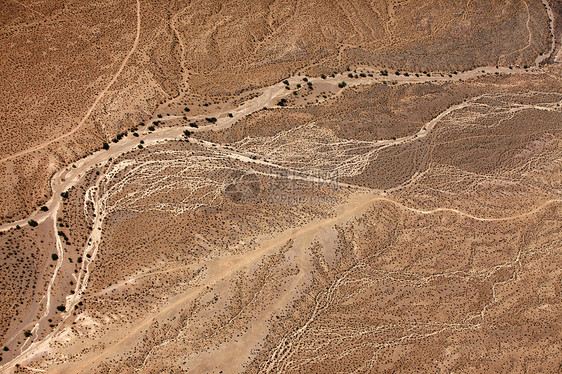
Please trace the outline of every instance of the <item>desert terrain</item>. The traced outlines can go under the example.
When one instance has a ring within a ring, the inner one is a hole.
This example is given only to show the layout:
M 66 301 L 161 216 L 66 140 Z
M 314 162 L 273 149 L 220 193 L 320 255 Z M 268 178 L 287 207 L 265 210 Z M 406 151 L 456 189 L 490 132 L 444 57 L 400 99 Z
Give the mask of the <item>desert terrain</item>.
M 111 0 L 70 2 L 7 0 L 0 10 L 1 85 L 0 180 L 0 373 L 337 373 L 422 372 L 467 373 L 560 372 L 562 363 L 562 2 L 555 0 L 385 1 L 182 1 Z

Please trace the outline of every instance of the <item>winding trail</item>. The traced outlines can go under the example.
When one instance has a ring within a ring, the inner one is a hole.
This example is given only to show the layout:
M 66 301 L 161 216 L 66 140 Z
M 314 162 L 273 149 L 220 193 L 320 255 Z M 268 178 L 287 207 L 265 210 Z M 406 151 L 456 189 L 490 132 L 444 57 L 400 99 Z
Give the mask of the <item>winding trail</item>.
M 85 123 L 98 104 L 102 99 L 113 84 L 115 83 L 125 67 L 130 58 L 136 50 L 140 37 L 141 25 L 140 4 L 140 0 L 136 0 L 137 7 L 136 12 L 137 17 L 136 34 L 132 47 L 123 60 L 117 72 L 113 76 L 110 82 L 106 86 L 97 96 L 93 103 L 78 124 L 69 132 L 30 148 L 0 159 L 0 162 L 8 161 L 45 148 L 52 144 L 64 139 L 76 133 Z
M 556 52 L 557 39 L 555 33 L 555 15 L 550 5 L 549 0 L 541 0 L 546 10 L 549 20 L 549 25 L 551 37 L 551 46 L 547 52 L 538 56 L 535 61 L 536 67 L 539 67 L 550 59 L 557 56 L 554 55 Z
M 239 255 L 235 255 L 212 260 L 204 264 L 198 264 L 206 267 L 210 273 L 209 280 L 193 288 L 186 292 L 172 298 L 168 304 L 129 328 L 117 339 L 111 342 L 107 342 L 102 350 L 82 361 L 62 366 L 64 371 L 79 372 L 87 372 L 112 354 L 118 352 L 120 347 L 133 341 L 156 320 L 168 317 L 174 312 L 184 307 L 186 303 L 193 300 L 202 292 L 240 270 L 256 262 L 285 244 L 289 241 L 305 236 L 313 236 L 323 229 L 344 223 L 356 216 L 365 212 L 375 204 L 379 202 L 385 202 L 390 203 L 404 210 L 419 214 L 433 214 L 443 212 L 447 212 L 460 215 L 473 220 L 489 222 L 499 222 L 523 218 L 536 213 L 553 203 L 562 203 L 560 199 L 549 200 L 531 211 L 513 216 L 498 218 L 489 218 L 477 217 L 455 209 L 441 208 L 430 210 L 420 210 L 409 207 L 391 199 L 375 194 L 366 194 L 362 193 L 355 195 L 346 203 L 336 208 L 338 213 L 335 217 L 322 220 L 317 220 L 299 229 L 290 229 L 263 243 L 260 248 L 252 252 Z
M 182 139 L 184 130 L 188 129 L 194 133 L 227 129 L 241 119 L 266 107 L 276 107 L 279 100 L 290 95 L 293 90 L 286 90 L 284 83 L 280 82 L 262 90 L 262 94 L 251 100 L 247 101 L 235 110 L 221 111 L 205 115 L 186 117 L 188 121 L 198 121 L 210 116 L 221 117 L 215 124 L 194 128 L 188 126 L 168 127 L 163 127 L 150 131 L 139 132 L 139 138 L 129 136 L 112 145 L 109 150 L 101 150 L 71 164 L 54 174 L 51 180 L 52 197 L 44 204 L 50 210 L 46 212 L 39 210 L 32 213 L 29 217 L 0 225 L 0 231 L 7 231 L 17 226 L 24 227 L 32 219 L 40 223 L 46 219 L 53 216 L 56 209 L 60 206 L 61 198 L 60 194 L 72 188 L 86 172 L 97 165 L 105 164 L 109 159 L 115 158 L 135 148 L 142 139 L 146 146 L 174 140 Z M 387 82 L 395 82 L 399 84 L 411 84 L 431 82 L 450 82 L 470 79 L 491 74 L 533 74 L 521 68 L 510 68 L 481 67 L 459 73 L 450 77 L 437 75 L 426 76 L 402 75 L 389 77 L 385 76 L 379 76 L 359 78 L 351 78 L 341 75 L 324 79 L 317 77 L 309 78 L 309 82 L 330 85 L 340 93 L 349 87 Z M 409 141 L 415 138 L 426 136 L 440 119 L 451 112 L 465 107 L 469 101 L 451 107 L 443 112 L 431 121 L 417 133 L 407 137 L 394 140 L 380 140 L 381 145 L 394 145 Z M 291 86 L 302 83 L 302 77 L 294 76 L 287 79 Z M 164 122 L 183 118 L 183 116 L 168 116 L 154 119 Z M 20 156 L 21 152 L 0 160 L 0 162 Z M 347 88 L 338 88 L 338 84 L 344 80 L 347 84 Z M 232 113 L 233 117 L 227 117 L 228 113 Z M 127 59 L 123 61 L 122 68 L 126 63 Z M 111 81 L 105 91 L 111 86 Z M 27 153 L 40 148 L 35 148 Z M 90 111 L 84 118 L 90 115 Z M 63 137 L 71 135 L 67 133 Z M 130 53 L 134 52 L 133 48 Z
M 53 219 L 59 259 L 44 297 L 46 310 L 32 330 L 35 339 L 20 354 L 0 368 L 0 370 L 8 370 L 27 361 L 36 355 L 48 349 L 52 339 L 61 332 L 60 328 L 69 317 L 73 308 L 79 301 L 87 286 L 90 265 L 94 262 L 101 237 L 103 221 L 105 217 L 105 195 L 99 196 L 100 184 L 106 176 L 101 174 L 85 196 L 94 208 L 93 228 L 85 245 L 83 255 L 84 261 L 77 277 L 75 294 L 66 297 L 67 312 L 62 313 L 63 322 L 41 340 L 37 339 L 42 320 L 48 316 L 51 305 L 51 291 L 64 257 L 60 240 L 56 234 L 56 218 L 63 198 L 61 194 L 75 186 L 89 170 L 105 164 L 125 153 L 137 148 L 141 140 L 148 146 L 174 140 L 184 139 L 184 130 L 188 129 L 194 133 L 227 129 L 244 117 L 267 107 L 276 107 L 279 100 L 292 94 L 292 90 L 287 90 L 283 81 L 262 90 L 262 94 L 244 103 L 237 109 L 205 115 L 219 117 L 216 123 L 196 128 L 185 126 L 156 128 L 154 132 L 146 130 L 139 132 L 139 137 L 128 136 L 106 150 L 100 150 L 60 170 L 51 179 L 52 196 L 46 204 L 48 211 L 38 210 L 25 219 L 0 225 L 0 231 L 6 231 L 19 226 L 26 226 L 31 219 L 41 223 L 49 218 Z M 336 218 L 312 223 L 304 227 L 281 234 L 273 240 L 264 244 L 261 249 L 238 258 L 228 258 L 228 267 L 219 260 L 213 264 L 217 269 L 210 281 L 170 300 L 169 304 L 155 314 L 135 325 L 118 341 L 108 344 L 105 349 L 73 370 L 83 371 L 107 357 L 114 348 L 123 344 L 135 337 L 156 318 L 163 316 L 197 296 L 202 290 L 262 257 L 290 239 L 313 232 L 322 227 L 346 220 L 378 201 L 388 201 L 406 210 L 421 214 L 433 214 L 439 212 L 450 212 L 481 221 L 500 221 L 514 219 L 536 213 L 548 205 L 561 200 L 550 200 L 531 211 L 514 217 L 494 218 L 477 217 L 454 209 L 443 208 L 427 211 L 414 209 L 384 197 L 384 193 L 371 191 L 360 203 L 353 198 Z M 532 74 L 534 70 L 485 67 L 475 69 L 450 76 L 430 75 L 417 76 L 413 75 L 386 76 L 378 75 L 371 77 L 351 78 L 341 75 L 325 78 L 308 78 L 312 84 L 321 83 L 329 86 L 339 94 L 347 88 L 337 88 L 342 81 L 346 81 L 348 87 L 393 81 L 397 84 L 410 84 L 432 82 L 447 82 L 465 80 L 489 74 Z M 453 112 L 463 109 L 486 95 L 480 95 L 450 107 L 422 126 L 418 132 L 398 139 L 376 141 L 382 147 L 388 147 L 413 141 L 427 136 L 442 119 Z M 77 127 L 69 133 L 29 151 L 37 150 L 74 133 L 87 119 L 101 98 L 116 80 L 136 48 L 140 31 L 140 2 L 137 0 L 137 36 L 133 47 L 123 62 L 119 70 Z M 230 150 L 227 156 L 242 161 L 280 167 L 267 161 L 254 159 L 249 155 Z M 294 76 L 287 79 L 291 87 L 302 82 L 303 76 Z M 222 147 L 215 144 L 191 138 L 190 142 L 209 147 Z M 179 116 L 169 116 L 156 119 L 162 122 L 176 120 Z M 295 175 L 294 178 L 313 181 L 310 177 Z M 206 117 L 201 115 L 188 118 L 188 120 L 200 120 Z M 357 187 L 342 183 L 346 187 Z M 14 154 L 10 159 L 22 154 Z M 232 119 L 226 113 L 232 113 Z

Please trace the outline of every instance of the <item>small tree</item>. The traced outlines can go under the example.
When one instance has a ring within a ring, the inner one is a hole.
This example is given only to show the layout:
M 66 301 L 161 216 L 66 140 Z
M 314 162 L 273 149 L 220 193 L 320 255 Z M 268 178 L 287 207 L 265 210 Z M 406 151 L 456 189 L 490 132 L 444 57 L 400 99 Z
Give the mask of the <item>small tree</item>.
M 102 146 L 102 147 L 104 150 L 108 150 L 109 148 L 109 144 L 106 142 L 104 142 Z
M 342 82 L 338 84 L 339 89 L 340 88 L 343 88 L 347 86 L 345 85 L 347 85 L 345 81 L 342 81 Z
M 45 212 L 49 210 L 47 206 L 42 206 L 40 209 L 40 210 Z
M 38 225 L 38 222 L 32 219 L 28 221 L 29 226 L 34 227 Z
M 58 307 L 57 305 L 57 310 L 63 312 L 67 309 L 66 308 L 64 305 L 59 305 Z

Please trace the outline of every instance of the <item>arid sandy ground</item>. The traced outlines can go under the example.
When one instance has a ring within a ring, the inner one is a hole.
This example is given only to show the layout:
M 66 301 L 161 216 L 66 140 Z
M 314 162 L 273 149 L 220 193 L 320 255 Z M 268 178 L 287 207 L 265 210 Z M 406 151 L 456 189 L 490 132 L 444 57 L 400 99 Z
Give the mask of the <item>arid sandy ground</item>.
M 0 13 L 0 45 L 2 49 L 0 180 L 0 345 L 0 371 L 10 373 L 160 373 L 558 372 L 562 366 L 562 86 L 560 2 L 554 1 L 392 1 L 148 2 L 144 0 L 64 3 L 9 0 Z

